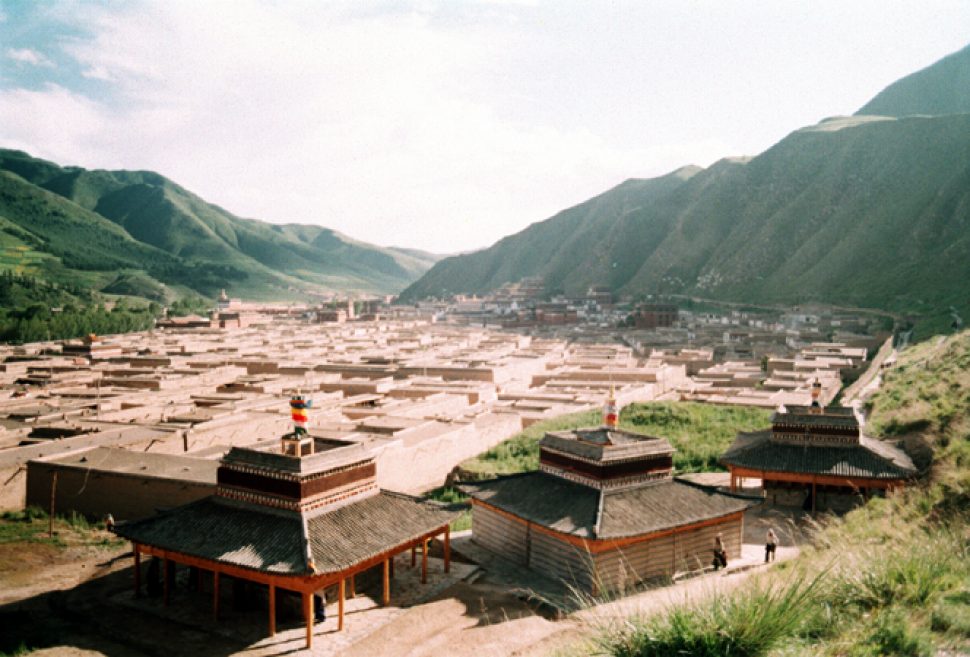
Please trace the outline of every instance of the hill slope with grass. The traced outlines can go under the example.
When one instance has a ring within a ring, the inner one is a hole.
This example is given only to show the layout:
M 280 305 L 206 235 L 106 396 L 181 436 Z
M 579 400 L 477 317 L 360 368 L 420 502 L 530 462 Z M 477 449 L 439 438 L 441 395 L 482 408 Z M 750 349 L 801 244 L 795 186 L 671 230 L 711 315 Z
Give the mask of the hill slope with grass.
M 762 409 L 743 407 L 727 407 L 690 402 L 684 403 L 652 402 L 631 404 L 622 409 L 619 419 L 619 428 L 633 432 L 667 439 L 675 449 L 674 469 L 678 473 L 723 471 L 717 460 L 734 439 L 739 431 L 763 430 L 769 424 L 770 412 Z M 557 417 L 537 423 L 481 454 L 460 464 L 460 470 L 464 476 L 479 479 L 531 471 L 539 469 L 539 440 L 548 432 L 574 429 L 599 425 L 601 420 L 600 411 L 590 411 Z
M 864 657 L 895 655 L 922 657 L 967 654 L 970 649 L 970 374 L 970 331 L 928 342 L 906 349 L 871 402 L 869 431 L 889 438 L 917 434 L 931 445 L 936 459 L 929 478 L 889 498 L 875 498 L 844 517 L 820 518 L 810 544 L 796 560 L 778 564 L 727 593 L 720 592 L 649 615 L 632 616 L 593 628 L 585 639 L 564 654 L 599 654 L 620 657 L 642 657 L 678 654 L 703 656 L 745 655 L 750 657 L 794 655 Z
M 895 82 L 882 91 L 858 111 L 858 115 L 906 116 L 911 115 L 941 115 L 961 113 L 970 113 L 970 45 L 935 63 Z
M 482 293 L 526 276 L 543 276 L 548 293 L 584 294 L 590 285 L 607 285 L 618 294 L 683 294 L 726 301 L 790 304 L 816 302 L 878 309 L 921 317 L 926 332 L 948 329 L 952 305 L 962 317 L 970 314 L 965 282 L 970 276 L 970 113 L 937 116 L 880 117 L 864 116 L 834 118 L 794 132 L 756 158 L 723 160 L 703 171 L 693 168 L 650 181 L 630 181 L 476 253 L 444 259 L 401 295 L 406 300 L 457 293 Z
M 112 287 L 160 296 L 160 286 L 178 286 L 212 297 L 225 287 L 235 296 L 257 299 L 297 298 L 309 292 L 352 291 L 375 293 L 396 293 L 430 267 L 436 257 L 419 251 L 378 247 L 363 243 L 322 227 L 295 224 L 275 225 L 238 217 L 207 202 L 159 174 L 149 172 L 85 170 L 77 167 L 62 167 L 18 151 L 0 150 L 0 228 L 13 248 L 25 246 L 44 264 L 36 273 L 56 280 L 59 269 L 72 270 L 70 275 L 99 289 Z

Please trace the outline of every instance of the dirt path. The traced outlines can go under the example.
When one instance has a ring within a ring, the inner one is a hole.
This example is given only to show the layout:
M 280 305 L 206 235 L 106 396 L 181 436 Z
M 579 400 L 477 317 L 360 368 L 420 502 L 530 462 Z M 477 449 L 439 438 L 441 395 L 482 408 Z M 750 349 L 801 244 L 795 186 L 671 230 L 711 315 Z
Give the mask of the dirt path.
M 439 599 L 413 608 L 392 623 L 385 626 L 341 653 L 343 657 L 439 657 L 444 654 L 453 657 L 496 657 L 521 654 L 522 650 L 562 630 L 564 625 L 537 615 L 527 604 L 504 590 L 482 584 L 469 584 L 462 582 L 445 592 Z
M 524 603 L 502 590 L 480 584 L 470 585 L 463 582 L 443 593 L 440 599 L 415 608 L 341 653 L 341 657 L 482 657 L 516 656 L 523 657 L 545 657 L 579 646 L 579 654 L 586 654 L 581 645 L 588 637 L 632 614 L 651 614 L 687 600 L 696 601 L 735 589 L 754 574 L 766 571 L 764 567 L 749 568 L 727 573 L 712 573 L 670 586 L 655 589 L 575 613 L 567 620 L 555 621 L 539 616 Z M 762 553 L 762 546 L 747 544 L 746 562 L 756 561 Z M 778 561 L 790 559 L 798 554 L 798 547 L 780 546 Z

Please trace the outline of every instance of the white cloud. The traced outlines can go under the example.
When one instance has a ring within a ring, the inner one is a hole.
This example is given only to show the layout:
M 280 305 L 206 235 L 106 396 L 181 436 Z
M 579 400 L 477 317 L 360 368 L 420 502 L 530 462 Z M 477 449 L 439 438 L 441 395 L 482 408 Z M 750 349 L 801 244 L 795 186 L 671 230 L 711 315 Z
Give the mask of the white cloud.
M 83 70 L 81 74 L 84 78 L 106 81 L 114 80 L 108 72 L 106 68 L 102 66 L 95 66 L 90 68 Z
M 80 63 L 85 76 L 112 81 L 120 101 L 100 104 L 56 86 L 38 92 L 5 94 L 5 121 L 0 136 L 31 151 L 81 164 L 155 169 L 231 211 L 270 220 L 320 223 L 368 241 L 450 251 L 478 247 L 623 178 L 622 169 L 632 164 L 588 130 L 565 131 L 543 125 L 517 124 L 494 114 L 487 101 L 466 93 L 464 75 L 481 66 L 492 48 L 501 47 L 502 35 L 479 29 L 458 33 L 437 27 L 422 13 L 337 18 L 317 8 L 301 11 L 252 3 L 165 4 L 119 15 L 87 8 L 84 17 L 94 38 L 66 42 L 63 49 Z M 46 122 L 53 116 L 69 117 L 66 121 Z
M 82 75 L 76 90 L 51 85 L 36 91 L 0 90 L 0 142 L 62 163 L 93 167 L 153 169 L 237 214 L 279 222 L 319 223 L 367 241 L 451 252 L 480 247 L 629 178 L 658 175 L 688 163 L 706 165 L 723 156 L 756 153 L 799 125 L 857 106 L 898 72 L 882 72 L 882 82 L 864 69 L 842 86 L 858 96 L 832 103 L 833 68 L 850 69 L 838 43 L 819 43 L 819 35 L 769 3 L 758 15 L 777 23 L 754 26 L 732 9 L 705 23 L 702 15 L 676 3 L 655 10 L 647 3 L 597 9 L 570 2 L 533 7 L 531 1 L 397 4 L 171 0 L 158 3 L 74 3 L 50 6 L 75 36 L 57 42 Z M 875 48 L 874 52 L 892 52 L 898 67 L 919 68 L 896 49 Z M 949 48 L 938 29 L 926 32 L 933 49 Z M 861 19 L 843 18 L 847 26 L 869 25 L 875 19 L 860 9 Z M 748 39 L 755 28 L 772 39 Z M 864 72 L 873 88 L 857 83 Z M 927 54 L 921 65 L 943 53 Z
M 47 67 L 51 68 L 56 67 L 54 63 L 44 55 L 38 51 L 27 48 L 18 49 L 16 48 L 9 48 L 4 52 L 7 58 L 17 62 L 34 66 Z

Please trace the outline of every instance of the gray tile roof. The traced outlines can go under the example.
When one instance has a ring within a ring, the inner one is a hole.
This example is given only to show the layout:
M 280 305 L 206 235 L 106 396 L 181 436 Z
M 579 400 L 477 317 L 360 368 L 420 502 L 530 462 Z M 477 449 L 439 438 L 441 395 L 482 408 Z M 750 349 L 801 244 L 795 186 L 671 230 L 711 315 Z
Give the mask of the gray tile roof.
M 883 479 L 907 478 L 915 475 L 917 471 L 911 460 L 902 450 L 878 440 L 862 437 L 858 445 L 803 445 L 772 442 L 770 432 L 741 434 L 720 459 L 721 464 L 767 471 Z
M 653 437 L 626 431 L 603 428 L 585 428 L 572 431 L 548 432 L 540 441 L 540 447 L 547 447 L 589 459 L 604 462 L 630 459 L 644 456 L 671 455 L 675 450 L 666 439 Z
M 380 494 L 309 518 L 308 523 L 311 551 L 318 571 L 337 571 L 370 558 L 394 546 L 412 541 L 448 523 L 457 516 L 457 512 L 401 494 L 383 491 Z
M 604 506 L 597 538 L 619 538 L 660 531 L 732 514 L 758 504 L 760 500 L 727 494 L 674 479 L 661 483 L 620 491 L 604 491 Z
M 152 517 L 118 526 L 115 532 L 120 536 L 139 543 L 246 568 L 278 574 L 294 574 L 307 572 L 301 516 L 295 512 L 278 511 L 211 496 L 196 502 L 164 512 Z
M 717 492 L 673 479 L 625 489 L 601 491 L 540 472 L 533 472 L 463 485 L 462 489 L 473 497 L 519 517 L 556 530 L 583 538 L 602 539 L 630 537 L 678 527 L 744 510 L 759 502 L 750 498 Z
M 308 573 L 305 545 L 309 536 L 309 551 L 317 573 L 340 571 L 392 548 L 409 542 L 450 522 L 458 514 L 439 505 L 383 490 L 378 495 L 309 516 L 305 519 L 297 512 L 279 511 L 260 506 L 213 496 L 142 520 L 117 526 L 116 534 L 136 542 L 224 563 L 269 573 L 298 575 Z

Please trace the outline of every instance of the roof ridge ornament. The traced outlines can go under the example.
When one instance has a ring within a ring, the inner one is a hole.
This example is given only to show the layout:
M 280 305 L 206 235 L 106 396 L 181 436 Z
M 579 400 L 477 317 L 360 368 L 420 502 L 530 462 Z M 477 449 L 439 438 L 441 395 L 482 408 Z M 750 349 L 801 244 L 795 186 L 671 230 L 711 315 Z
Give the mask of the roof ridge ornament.
M 811 386 L 811 400 L 810 413 L 815 414 L 824 414 L 824 408 L 820 401 L 822 386 L 818 377 L 816 376 Z
M 609 396 L 604 406 L 603 415 L 603 426 L 608 429 L 615 430 L 618 428 L 619 407 L 616 401 L 614 387 L 611 383 Z

